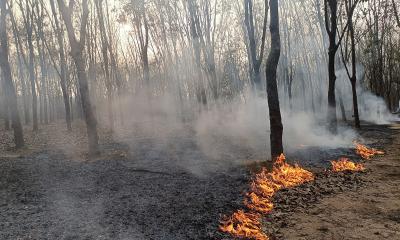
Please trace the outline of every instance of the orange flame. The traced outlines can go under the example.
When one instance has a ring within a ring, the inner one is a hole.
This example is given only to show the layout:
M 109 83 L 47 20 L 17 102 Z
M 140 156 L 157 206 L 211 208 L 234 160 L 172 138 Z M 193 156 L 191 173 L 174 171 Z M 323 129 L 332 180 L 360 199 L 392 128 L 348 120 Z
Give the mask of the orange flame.
M 341 158 L 337 161 L 331 161 L 332 166 L 332 170 L 335 172 L 348 171 L 361 171 L 365 170 L 364 166 L 362 164 L 358 164 L 351 161 L 347 158 Z
M 248 199 L 245 199 L 244 203 L 248 208 L 257 212 L 263 213 L 266 214 L 272 211 L 272 210 L 274 206 L 272 202 L 271 198 L 266 198 L 262 196 L 260 196 L 253 192 L 247 194 Z
M 277 159 L 271 173 L 264 168 L 260 173 L 256 174 L 251 184 L 251 193 L 247 193 L 248 198 L 244 201 L 246 206 L 251 209 L 262 213 L 266 213 L 270 212 L 273 208 L 272 198 L 275 192 L 283 188 L 289 188 L 297 186 L 302 184 L 306 182 L 314 180 L 314 175 L 310 172 L 298 166 L 297 164 L 293 166 L 286 163 L 285 161 L 285 157 L 282 153 Z
M 379 151 L 379 150 L 373 148 L 369 148 L 366 146 L 359 143 L 355 141 L 353 142 L 356 148 L 356 153 L 362 157 L 363 159 L 367 159 L 368 161 L 372 157 L 376 155 L 383 155 L 384 153 L 383 151 Z
M 247 237 L 243 234 L 253 233 L 254 229 L 252 227 L 257 226 L 261 217 L 259 213 L 268 214 L 274 207 L 272 200 L 274 193 L 283 188 L 289 188 L 294 187 L 306 182 L 314 180 L 314 175 L 310 172 L 296 165 L 292 166 L 285 162 L 285 157 L 282 153 L 276 160 L 273 168 L 271 172 L 264 168 L 261 172 L 255 175 L 251 183 L 250 192 L 246 194 L 246 198 L 244 202 L 245 206 L 251 210 L 257 212 L 256 215 L 251 214 L 249 215 L 241 211 L 234 213 L 230 219 L 221 222 L 220 230 L 229 233 L 234 236 L 239 237 Z M 259 216 L 258 220 L 254 222 L 254 216 Z M 257 227 L 255 234 L 261 233 Z M 257 239 L 263 239 L 253 235 L 253 238 Z M 241 224 L 237 224 L 235 229 L 235 222 L 239 222 Z
M 247 213 L 242 210 L 238 210 L 238 211 L 234 213 L 230 218 L 225 221 L 221 221 L 221 224 L 219 228 L 222 232 L 226 232 L 232 235 L 237 237 L 250 239 L 261 240 L 269 240 L 268 236 L 263 233 L 261 229 L 261 225 L 260 221 L 261 217 L 258 213 Z

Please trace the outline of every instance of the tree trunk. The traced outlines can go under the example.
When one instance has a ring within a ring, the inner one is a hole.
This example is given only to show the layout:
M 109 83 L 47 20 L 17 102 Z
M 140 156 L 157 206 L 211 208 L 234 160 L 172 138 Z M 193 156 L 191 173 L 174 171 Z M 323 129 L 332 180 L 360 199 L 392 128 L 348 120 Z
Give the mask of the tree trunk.
M 350 1 L 348 17 L 349 19 L 349 28 L 351 44 L 351 48 L 352 68 L 352 76 L 350 80 L 352 89 L 353 109 L 355 124 L 356 129 L 361 127 L 360 122 L 358 106 L 357 92 L 356 85 L 357 77 L 356 56 L 355 35 L 353 22 L 352 15 L 353 15 L 351 9 L 350 9 L 352 5 L 352 1 Z
M 104 21 L 103 11 L 102 4 L 102 0 L 98 0 L 94 3 L 96 3 L 96 7 L 98 15 L 99 22 L 100 28 L 100 34 L 102 49 L 103 60 L 104 64 L 105 76 L 105 83 L 107 94 L 107 108 L 109 120 L 109 126 L 111 131 L 113 131 L 114 125 L 114 118 L 112 106 L 112 85 L 110 73 L 109 63 L 108 48 L 109 44 L 107 38 L 105 26 Z M 148 67 L 148 60 L 146 59 L 147 63 L 147 73 L 149 72 Z M 146 49 L 146 56 L 147 58 L 147 47 Z M 147 77 L 146 82 L 149 81 Z
M 328 61 L 328 75 L 329 79 L 328 94 L 328 111 L 327 113 L 328 127 L 331 132 L 335 134 L 337 133 L 337 118 L 336 107 L 335 84 L 336 80 L 335 69 L 335 58 L 338 47 L 336 43 L 337 29 L 337 9 L 338 5 L 337 0 L 324 0 L 325 13 L 325 17 L 326 27 L 328 34 L 329 38 Z M 329 17 L 328 14 L 328 6 L 329 8 Z
M 245 16 L 245 25 L 247 32 L 248 41 L 249 49 L 249 57 L 248 61 L 249 61 L 252 68 L 250 73 L 251 77 L 251 82 L 253 86 L 256 90 L 261 90 L 261 76 L 260 72 L 263 55 L 265 43 L 266 31 L 268 15 L 268 10 L 269 6 L 267 1 L 265 2 L 264 15 L 263 30 L 261 42 L 260 55 L 258 59 L 257 54 L 257 49 L 255 37 L 254 22 L 253 8 L 253 4 L 252 0 L 244 0 Z
M 279 155 L 283 153 L 283 141 L 282 143 L 283 128 L 280 109 L 279 98 L 277 86 L 277 67 L 279 62 L 281 46 L 280 40 L 279 25 L 279 17 L 278 0 L 270 0 L 270 10 L 271 18 L 270 22 L 271 42 L 271 47 L 266 66 L 267 91 L 268 99 L 269 112 L 270 124 L 270 133 L 271 155 L 272 159 L 276 159 Z
M 0 86 L 3 86 L 2 89 L 2 91 L 0 93 L 0 108 L 1 118 L 3 119 L 4 123 L 4 130 L 8 131 L 9 129 L 10 131 L 10 126 L 9 111 L 7 103 L 7 98 L 6 93 L 4 88 L 3 78 L 0 74 Z
M 38 130 L 38 116 L 37 101 L 36 82 L 35 77 L 36 79 L 35 73 L 34 60 L 35 56 L 34 52 L 33 41 L 32 39 L 33 31 L 32 27 L 33 17 L 31 12 L 28 8 L 26 15 L 26 19 L 25 26 L 27 33 L 27 39 L 29 51 L 29 78 L 31 87 L 32 103 L 32 111 L 33 129 L 34 131 Z
M 342 119 L 342 120 L 346 122 L 347 120 L 346 116 L 345 107 L 344 105 L 342 92 L 338 90 L 338 95 L 340 108 Z
M 196 27 L 195 16 L 195 8 L 193 0 L 188 0 L 188 8 L 190 20 L 190 26 L 192 45 L 194 53 L 194 58 L 196 65 L 197 78 L 195 81 L 196 87 L 196 93 L 197 101 L 202 103 L 205 107 L 206 106 L 208 102 L 205 88 L 202 77 L 201 66 L 201 60 L 200 41 L 199 39 L 200 37 Z
M 64 0 L 58 0 L 59 7 L 61 11 L 67 30 L 68 34 L 68 38 L 71 46 L 71 54 L 75 64 L 77 72 L 81 101 L 86 123 L 87 129 L 89 149 L 89 155 L 95 155 L 99 154 L 98 141 L 97 124 L 97 120 L 95 116 L 90 98 L 89 91 L 88 82 L 85 67 L 86 63 L 83 52 L 85 44 L 86 30 L 89 11 L 88 6 L 87 0 L 83 0 L 82 5 L 83 14 L 82 14 L 80 30 L 80 40 L 78 41 L 75 35 L 75 30 L 72 23 L 72 11 L 71 6 L 67 7 L 64 2 Z
M 73 57 L 77 71 L 81 101 L 87 127 L 88 140 L 89 146 L 89 152 L 91 155 L 95 155 L 99 153 L 98 144 L 97 121 L 92 106 L 90 98 L 87 77 L 85 69 L 85 62 L 83 58 L 83 54 L 81 51 L 80 54 L 74 54 Z
M 8 59 L 8 55 L 9 51 L 8 46 L 8 41 L 6 27 L 6 1 L 0 1 L 0 62 L 0 66 L 2 71 L 3 77 L 3 88 L 5 92 L 7 100 L 7 104 L 11 113 L 12 127 L 14 131 L 14 140 L 16 148 L 20 148 L 24 146 L 23 130 L 22 127 L 18 110 L 17 97 L 15 89 L 12 78 L 10 66 Z
M 54 1 L 50 1 L 51 8 L 56 28 L 55 30 L 59 47 L 60 65 L 60 70 L 61 68 L 60 75 L 61 73 L 60 79 L 60 83 L 63 97 L 65 112 L 65 116 L 66 120 L 67 128 L 68 131 L 72 131 L 71 120 L 72 122 L 71 111 L 71 106 L 69 102 L 69 95 L 66 82 L 67 77 L 66 64 L 67 64 L 65 55 L 64 46 L 64 35 L 58 20 L 58 16 L 56 12 Z

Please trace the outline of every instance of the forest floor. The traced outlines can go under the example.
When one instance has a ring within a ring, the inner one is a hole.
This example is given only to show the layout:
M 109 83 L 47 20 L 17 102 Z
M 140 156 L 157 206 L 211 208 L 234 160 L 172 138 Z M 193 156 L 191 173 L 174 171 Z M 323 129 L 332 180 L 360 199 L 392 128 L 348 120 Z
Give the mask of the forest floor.
M 240 143 L 220 138 L 211 145 L 218 150 L 218 154 L 210 155 L 201 147 L 194 130 L 189 127 L 172 129 L 133 127 L 131 131 L 121 131 L 113 135 L 102 129 L 100 133 L 102 155 L 95 158 L 87 158 L 86 153 L 85 129 L 83 123 L 75 123 L 73 132 L 67 132 L 63 123 L 51 123 L 35 133 L 26 127 L 27 148 L 16 151 L 12 149 L 11 132 L 0 132 L 0 239 L 127 239 L 139 240 L 230 239 L 218 231 L 220 217 L 243 207 L 243 194 L 247 189 L 251 174 L 242 162 L 247 159 L 262 159 L 266 152 L 241 147 Z M 400 159 L 400 125 L 383 126 L 365 125 L 359 134 L 372 146 L 385 149 L 386 155 L 367 162 L 368 171 L 364 173 L 349 173 L 331 174 L 322 170 L 329 166 L 329 161 L 344 155 L 356 159 L 352 149 L 301 149 L 298 153 L 300 162 L 317 173 L 316 181 L 296 188 L 278 192 L 275 198 L 276 208 L 271 215 L 266 217 L 264 229 L 274 239 L 396 239 L 400 230 Z
M 227 164 L 221 167 L 219 162 L 211 161 L 199 148 L 191 130 L 154 129 L 152 133 L 144 132 L 143 125 L 118 138 L 124 143 L 113 140 L 110 133 L 100 128 L 101 157 L 91 158 L 86 157 L 87 146 L 84 125 L 80 123 L 73 125 L 73 132 L 67 132 L 63 123 L 53 123 L 42 127 L 35 133 L 27 126 L 25 130 L 26 148 L 16 151 L 12 150 L 12 132 L 0 132 L 0 239 L 36 239 L 40 240 L 69 239 L 146 240 L 213 239 L 218 230 L 219 219 L 222 213 L 235 209 L 241 204 L 241 197 L 248 180 L 245 168 L 236 168 Z M 224 159 L 230 161 L 237 157 L 234 150 L 225 154 Z M 246 152 L 237 148 L 245 159 Z
M 279 230 L 283 239 L 292 239 L 305 240 L 314 239 L 318 240 L 327 239 L 375 239 L 379 240 L 384 239 L 400 239 L 400 135 L 399 133 L 400 125 L 387 126 L 387 130 L 392 130 L 394 135 L 390 144 L 384 147 L 385 155 L 367 161 L 365 165 L 368 170 L 367 173 L 360 175 L 360 179 L 363 184 L 359 187 L 326 197 L 321 198 L 317 203 L 297 211 L 293 211 L 285 220 L 287 224 Z

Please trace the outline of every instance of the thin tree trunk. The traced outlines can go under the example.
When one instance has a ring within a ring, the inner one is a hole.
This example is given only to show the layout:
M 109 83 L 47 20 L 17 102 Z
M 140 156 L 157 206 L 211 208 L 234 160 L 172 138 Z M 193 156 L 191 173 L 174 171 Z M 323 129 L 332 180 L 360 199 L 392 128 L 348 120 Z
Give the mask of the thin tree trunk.
M 67 65 L 64 48 L 64 35 L 61 27 L 59 23 L 58 16 L 55 6 L 54 1 L 50 1 L 53 17 L 54 15 L 55 29 L 58 43 L 59 47 L 60 65 L 61 72 L 60 81 L 61 88 L 63 96 L 64 105 L 66 122 L 68 131 L 72 131 L 72 127 L 71 124 L 72 120 L 71 111 L 71 106 L 69 102 L 69 93 L 68 91 L 66 81 L 67 83 L 67 72 L 66 65 Z
M 3 77 L 3 88 L 5 92 L 7 100 L 7 104 L 11 113 L 12 127 L 14 131 L 14 140 L 16 148 L 20 148 L 24 146 L 24 142 L 23 131 L 18 110 L 17 97 L 13 81 L 12 79 L 11 70 L 8 58 L 9 51 L 8 46 L 8 40 L 6 28 L 6 12 L 7 14 L 6 5 L 6 1 L 0 1 L 0 66 L 2 71 Z
M 7 98 L 6 93 L 4 87 L 3 78 L 0 74 L 0 86 L 2 86 L 2 90 L 0 93 L 0 109 L 1 117 L 4 121 L 4 130 L 8 131 L 9 129 L 10 131 L 10 126 L 9 111 L 7 103 Z
M 279 61 L 281 48 L 279 28 L 279 15 L 278 0 L 270 0 L 270 12 L 271 18 L 270 22 L 271 42 L 271 47 L 266 66 L 267 91 L 268 99 L 269 112 L 270 124 L 270 132 L 271 156 L 273 160 L 283 153 L 283 140 L 282 142 L 283 128 L 279 100 L 277 85 L 277 68 Z
M 99 154 L 98 141 L 97 124 L 97 120 L 94 113 L 89 93 L 89 89 L 85 66 L 86 61 L 85 61 L 83 52 L 85 44 L 86 39 L 86 30 L 89 11 L 88 6 L 87 0 L 83 0 L 82 5 L 83 14 L 82 14 L 80 30 L 80 40 L 78 41 L 75 35 L 75 30 L 72 23 L 72 11 L 71 6 L 66 7 L 64 0 L 58 0 L 59 7 L 61 11 L 67 29 L 69 41 L 71 46 L 71 54 L 75 64 L 77 72 L 79 86 L 79 90 L 81 98 L 82 106 L 85 118 L 87 129 L 89 149 L 89 155 L 95 155 Z
M 26 1 L 26 6 L 28 9 L 26 10 L 25 21 L 25 26 L 27 34 L 27 38 L 29 53 L 29 78 L 31 87 L 32 103 L 32 109 L 33 129 L 34 131 L 38 130 L 38 115 L 37 102 L 36 81 L 34 61 L 35 56 L 32 37 L 33 37 L 33 31 L 32 27 L 33 17 L 31 10 L 32 11 L 29 7 L 28 3 Z
M 349 9 L 348 13 L 349 23 L 349 28 L 351 44 L 352 72 L 352 76 L 350 80 L 351 82 L 352 91 L 353 105 L 354 118 L 355 122 L 355 126 L 356 128 L 360 128 L 361 127 L 360 122 L 358 106 L 357 91 L 356 87 L 357 77 L 356 55 L 355 36 L 353 21 L 352 17 L 353 17 L 352 11 L 351 9 L 352 5 L 352 1 L 350 0 L 349 3 Z M 353 3 L 357 5 L 357 2 Z
M 261 84 L 261 77 L 260 72 L 261 66 L 264 50 L 266 36 L 266 32 L 268 16 L 268 10 L 269 6 L 267 1 L 265 2 L 264 11 L 263 31 L 262 35 L 260 53 L 259 58 L 257 55 L 257 49 L 255 37 L 254 23 L 253 8 L 253 4 L 252 0 L 244 0 L 245 16 L 245 26 L 247 31 L 249 50 L 250 55 L 248 60 L 251 64 L 252 68 L 251 71 L 251 82 L 256 90 L 260 90 L 262 85 Z
M 107 94 L 107 109 L 109 117 L 109 126 L 111 131 L 113 131 L 114 125 L 114 116 L 112 106 L 112 85 L 110 73 L 109 63 L 108 48 L 109 44 L 107 38 L 105 26 L 104 22 L 104 18 L 102 4 L 102 0 L 96 0 L 95 2 L 99 21 L 100 29 L 100 33 L 102 49 L 103 60 L 104 64 L 105 76 L 105 83 Z M 148 59 L 147 62 L 147 72 L 149 71 L 148 68 Z M 146 51 L 146 56 L 147 54 L 147 49 Z M 148 81 L 148 79 L 145 80 Z
M 328 75 L 329 79 L 328 90 L 328 113 L 327 117 L 329 130 L 333 133 L 337 133 L 337 119 L 336 106 L 335 85 L 336 81 L 335 66 L 335 58 L 337 50 L 336 38 L 337 34 L 337 9 L 338 5 L 337 0 L 324 0 L 326 30 L 327 30 L 329 38 L 328 59 Z

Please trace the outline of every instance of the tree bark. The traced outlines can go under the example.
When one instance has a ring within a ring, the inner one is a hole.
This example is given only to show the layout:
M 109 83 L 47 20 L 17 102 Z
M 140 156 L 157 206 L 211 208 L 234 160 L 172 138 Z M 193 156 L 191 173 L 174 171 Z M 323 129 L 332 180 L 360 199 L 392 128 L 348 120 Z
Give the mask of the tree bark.
M 279 17 L 278 0 L 270 0 L 270 12 L 271 18 L 270 22 L 271 42 L 271 47 L 266 66 L 267 91 L 268 99 L 269 112 L 270 126 L 270 135 L 271 155 L 272 159 L 276 159 L 279 155 L 283 153 L 283 140 L 282 142 L 283 129 L 277 85 L 277 68 L 279 61 L 281 48 L 279 28 Z
M 328 75 L 329 79 L 328 90 L 328 113 L 327 111 L 328 129 L 333 133 L 337 134 L 337 118 L 336 107 L 335 84 L 336 80 L 335 67 L 335 58 L 337 50 L 336 38 L 337 34 L 337 11 L 338 5 L 337 0 L 324 0 L 326 31 L 327 29 L 329 39 L 328 58 Z

